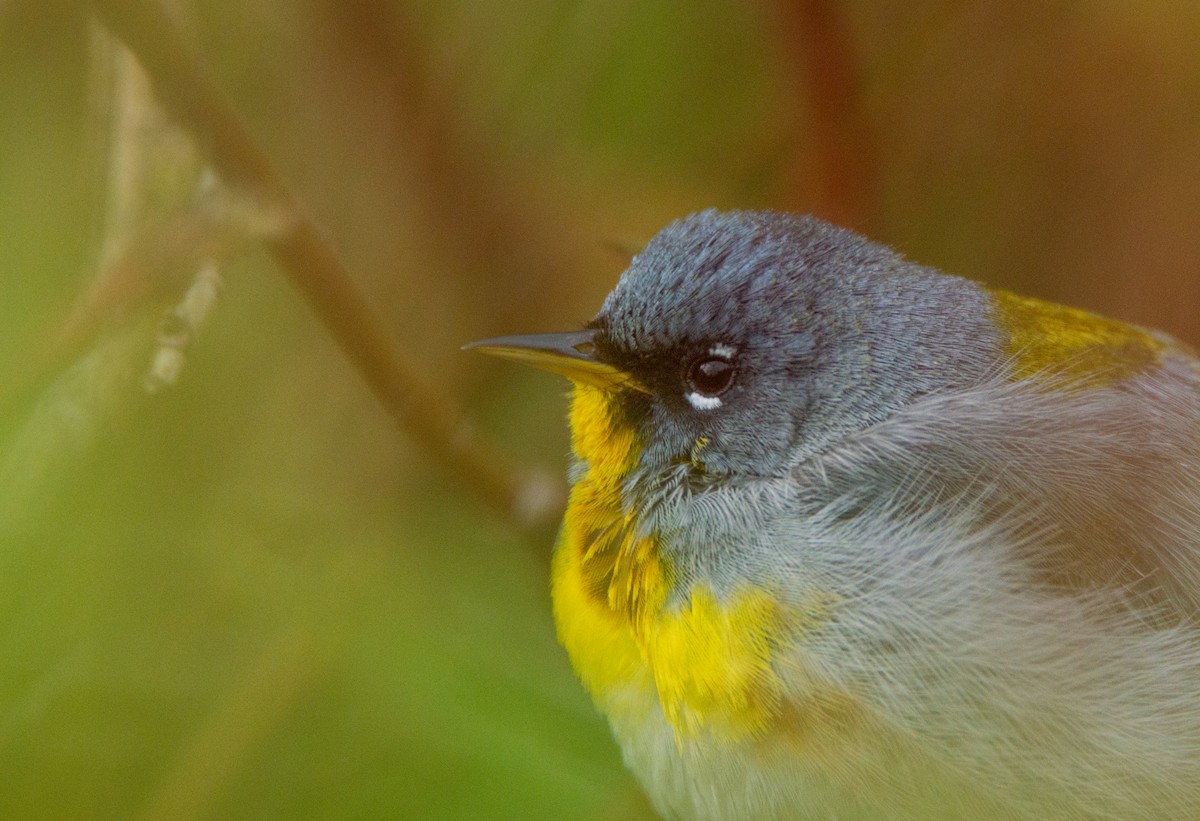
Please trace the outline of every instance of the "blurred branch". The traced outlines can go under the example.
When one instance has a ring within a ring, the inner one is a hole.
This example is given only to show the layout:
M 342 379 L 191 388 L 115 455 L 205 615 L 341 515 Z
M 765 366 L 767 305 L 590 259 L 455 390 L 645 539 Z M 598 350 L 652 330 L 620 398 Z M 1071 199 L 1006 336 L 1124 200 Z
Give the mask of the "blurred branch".
M 875 204 L 877 163 L 874 140 L 858 111 L 860 84 L 857 58 L 845 17 L 837 0 L 781 0 L 776 5 L 781 41 L 793 60 L 792 71 L 804 83 L 809 108 L 812 141 L 803 148 L 812 155 L 816 168 L 816 202 L 807 204 L 817 215 L 839 224 L 858 228 L 870 215 Z M 797 178 L 789 181 L 789 195 L 806 187 Z
M 14 534 L 44 511 L 49 487 L 57 487 L 94 443 L 97 433 L 126 410 L 149 351 L 149 326 L 141 309 L 170 289 L 201 248 L 223 250 L 248 221 L 231 219 L 230 197 L 197 199 L 164 213 L 162 195 L 167 187 L 153 172 L 156 167 L 171 166 L 170 179 L 192 185 L 187 173 L 197 166 L 190 142 L 165 123 L 153 100 L 148 78 L 123 44 L 92 19 L 88 47 L 88 147 L 95 147 L 95 168 L 103 168 L 105 193 L 101 242 L 86 274 L 90 277 L 67 317 L 35 354 L 21 359 L 4 374 L 5 393 L 0 400 L 0 418 L 15 420 L 13 429 L 6 430 L 0 456 L 0 533 Z
M 107 234 L 100 266 L 90 286 L 81 294 L 48 350 L 48 356 L 55 360 L 71 355 L 93 335 L 101 325 L 144 304 L 152 299 L 182 290 L 203 264 L 215 260 L 226 261 L 245 248 L 250 241 L 273 235 L 282 230 L 288 218 L 280 209 L 267 208 L 235 192 L 214 186 L 210 191 L 164 215 L 144 218 L 138 228 L 111 240 Z
M 557 516 L 563 499 L 560 483 L 519 466 L 478 437 L 463 413 L 427 381 L 414 359 L 393 338 L 374 315 L 369 304 L 318 229 L 252 141 L 160 4 L 151 0 L 94 0 L 94 7 L 107 27 L 136 54 L 163 104 L 196 139 L 223 180 L 285 210 L 291 216 L 285 229 L 268 239 L 269 249 L 384 406 L 417 440 L 431 450 L 494 509 L 523 531 L 538 529 Z
M 106 269 L 115 258 L 130 235 L 141 212 L 146 172 L 146 147 L 152 101 L 148 80 L 131 53 L 93 22 L 92 31 L 95 72 L 109 82 L 97 81 L 93 94 L 97 115 L 107 114 L 107 193 L 104 211 L 103 245 L 99 252 L 100 270 Z
M 143 379 L 143 387 L 149 393 L 154 394 L 177 383 L 185 360 L 184 352 L 211 313 L 222 285 L 222 281 L 217 261 L 211 258 L 202 262 L 193 282 L 179 302 L 166 313 L 161 321 L 157 338 L 158 345 L 149 369 Z

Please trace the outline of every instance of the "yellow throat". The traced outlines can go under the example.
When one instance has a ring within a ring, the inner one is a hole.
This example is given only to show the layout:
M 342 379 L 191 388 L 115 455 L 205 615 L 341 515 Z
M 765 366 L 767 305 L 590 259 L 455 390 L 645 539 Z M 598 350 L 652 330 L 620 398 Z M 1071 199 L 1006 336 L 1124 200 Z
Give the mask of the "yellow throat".
M 653 711 L 657 704 L 680 740 L 705 730 L 734 739 L 763 734 L 780 711 L 780 681 L 771 667 L 771 654 L 782 633 L 781 613 L 774 599 L 764 590 L 746 587 L 723 602 L 704 586 L 694 585 L 674 608 L 667 605 L 676 582 L 653 534 L 640 536 L 636 527 L 637 511 L 624 508 L 622 486 L 637 462 L 640 448 L 632 429 L 619 423 L 609 390 L 576 384 L 570 417 L 573 449 L 587 469 L 573 487 L 552 569 L 552 591 L 558 634 L 584 684 L 603 711 Z

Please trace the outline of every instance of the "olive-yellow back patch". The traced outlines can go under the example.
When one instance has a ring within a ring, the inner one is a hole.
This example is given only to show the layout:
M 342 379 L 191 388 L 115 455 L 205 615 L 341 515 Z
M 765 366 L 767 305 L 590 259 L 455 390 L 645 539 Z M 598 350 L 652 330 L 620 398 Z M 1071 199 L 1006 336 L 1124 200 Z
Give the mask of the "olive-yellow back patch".
M 1110 384 L 1156 363 L 1165 345 L 1146 331 L 1128 324 L 1077 309 L 1001 291 L 993 291 L 992 295 L 997 325 L 1006 334 L 1005 349 L 1010 358 L 1015 380 L 1044 375 L 1074 383 L 1093 384 Z

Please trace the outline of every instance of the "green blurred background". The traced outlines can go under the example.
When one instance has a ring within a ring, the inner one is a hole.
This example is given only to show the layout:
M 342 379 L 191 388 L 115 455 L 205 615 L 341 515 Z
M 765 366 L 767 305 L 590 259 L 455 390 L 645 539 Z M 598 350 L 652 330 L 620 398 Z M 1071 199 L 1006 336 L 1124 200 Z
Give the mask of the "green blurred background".
M 150 396 L 141 387 L 164 313 L 185 291 L 192 272 L 170 217 L 188 211 L 201 165 L 194 146 L 122 69 L 120 50 L 73 3 L 0 2 L 0 456 L 0 818 L 637 818 L 651 815 L 555 641 L 545 581 L 552 526 L 524 530 L 494 513 L 385 411 L 274 262 L 252 238 L 222 257 L 223 290 L 212 315 L 189 346 L 179 383 Z M 1165 329 L 1195 344 L 1200 330 L 1200 7 L 1191 2 L 742 2 L 682 4 L 658 0 L 193 1 L 169 6 L 229 105 L 326 234 L 379 316 L 445 397 L 464 406 L 480 430 L 526 464 L 558 477 L 566 464 L 563 386 L 550 377 L 459 352 L 464 341 L 502 333 L 571 329 L 590 317 L 634 250 L 667 221 L 703 207 L 772 207 L 824 214 L 952 272 Z M 117 109 L 133 100 L 137 128 L 115 128 Z M 142 266 L 113 264 L 125 247 Z

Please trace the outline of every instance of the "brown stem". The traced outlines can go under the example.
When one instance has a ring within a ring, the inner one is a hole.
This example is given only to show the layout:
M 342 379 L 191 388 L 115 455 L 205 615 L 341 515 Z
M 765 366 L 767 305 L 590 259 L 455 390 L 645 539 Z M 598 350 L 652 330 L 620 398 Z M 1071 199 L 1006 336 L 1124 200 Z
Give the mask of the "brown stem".
M 843 225 L 858 226 L 869 217 L 874 204 L 876 163 L 874 142 L 859 112 L 860 86 L 857 61 L 847 23 L 835 0 L 780 0 L 777 9 L 785 49 L 793 58 L 791 69 L 802 81 L 811 115 L 811 141 L 803 147 L 815 160 L 816 182 L 816 202 L 809 206 L 821 216 Z M 799 190 L 799 182 L 792 183 Z
M 268 240 L 278 262 L 383 404 L 414 438 L 432 451 L 493 508 L 523 531 L 539 530 L 558 513 L 563 494 L 558 484 L 520 467 L 475 434 L 465 415 L 424 377 L 417 364 L 378 321 L 366 299 L 311 219 L 252 141 L 160 4 L 151 0 L 94 0 L 94 6 L 105 25 L 135 53 L 149 76 L 161 103 L 191 133 L 226 183 L 245 188 L 292 215 L 291 225 Z

